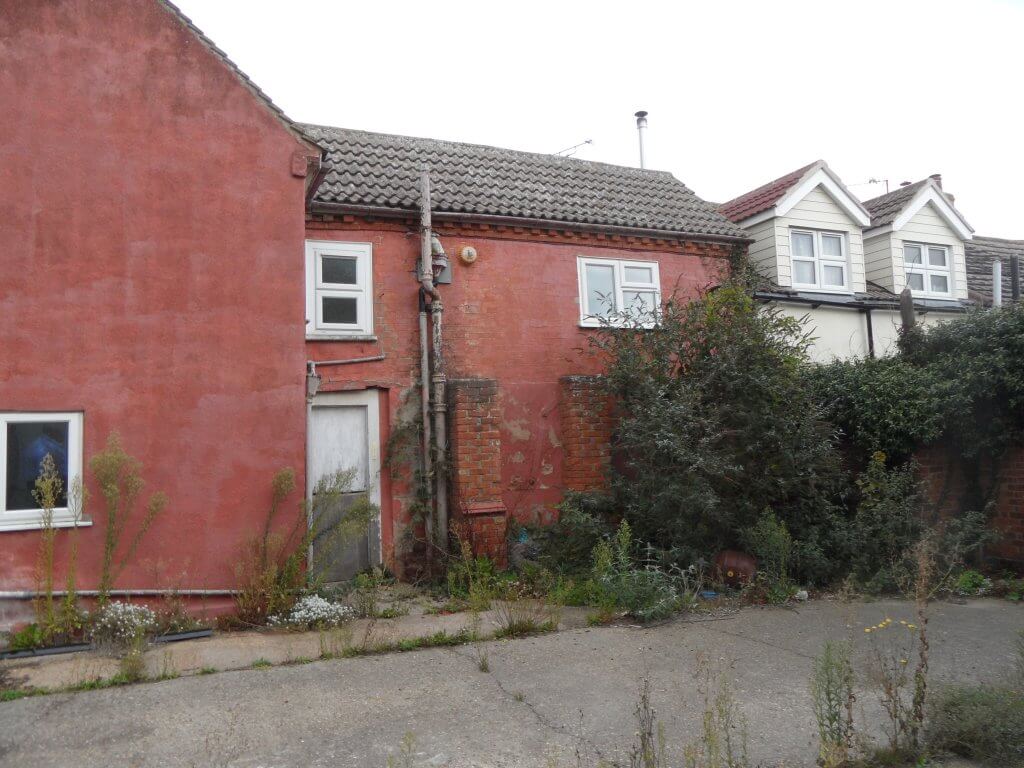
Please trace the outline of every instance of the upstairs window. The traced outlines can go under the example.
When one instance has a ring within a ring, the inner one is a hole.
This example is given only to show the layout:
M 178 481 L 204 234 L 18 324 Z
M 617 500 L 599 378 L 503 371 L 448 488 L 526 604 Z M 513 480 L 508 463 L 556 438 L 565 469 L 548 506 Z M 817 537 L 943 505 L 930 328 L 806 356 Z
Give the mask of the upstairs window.
M 365 336 L 372 334 L 372 244 L 328 241 L 306 241 L 307 337 Z
M 790 233 L 793 287 L 848 292 L 849 287 L 845 237 L 844 233 L 792 229 Z
M 43 512 L 34 495 L 36 481 L 41 472 L 43 459 L 48 455 L 52 457 L 61 481 L 61 493 L 52 512 L 52 525 L 60 527 L 89 523 L 75 517 L 76 511 L 68 506 L 68 492 L 73 480 L 82 478 L 82 433 L 83 419 L 81 413 L 19 412 L 0 412 L 0 530 L 21 530 L 43 527 Z
M 659 269 L 659 263 L 598 258 L 578 257 L 580 320 L 582 326 L 597 327 L 608 321 L 615 322 L 616 318 L 641 316 L 645 323 L 653 324 L 661 303 Z
M 903 248 L 906 279 L 912 293 L 926 296 L 951 297 L 952 291 L 949 248 L 945 246 L 904 242 Z

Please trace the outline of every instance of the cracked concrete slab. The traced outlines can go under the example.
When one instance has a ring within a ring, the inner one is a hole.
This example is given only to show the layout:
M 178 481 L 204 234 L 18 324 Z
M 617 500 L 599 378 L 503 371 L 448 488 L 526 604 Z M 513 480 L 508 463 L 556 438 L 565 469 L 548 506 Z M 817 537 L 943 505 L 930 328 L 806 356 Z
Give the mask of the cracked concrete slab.
M 806 686 L 812 660 L 824 639 L 854 635 L 864 656 L 863 626 L 886 618 L 910 618 L 912 606 L 890 601 L 849 605 L 820 601 L 788 609 L 747 609 L 721 620 L 682 620 L 647 628 L 623 626 L 575 630 L 520 640 L 220 674 L 76 694 L 61 694 L 0 704 L 0 766 L 225 766 L 279 768 L 306 766 L 383 766 L 408 732 L 416 735 L 412 765 L 456 768 L 513 766 L 542 767 L 554 756 L 564 765 L 575 765 L 574 750 L 581 748 L 590 766 L 599 757 L 622 764 L 635 731 L 632 714 L 640 679 L 646 675 L 672 751 L 697 734 L 701 702 L 696 682 L 697 656 L 704 653 L 729 668 L 736 697 L 749 723 L 750 752 L 753 764 L 811 766 L 815 757 L 815 730 Z M 998 680 L 1012 664 L 1014 634 L 1024 627 L 1024 607 L 994 600 L 980 600 L 961 605 L 937 603 L 931 620 L 933 681 Z M 862 691 L 860 703 L 870 717 L 873 697 Z M 478 670 L 478 653 L 487 653 L 489 673 Z

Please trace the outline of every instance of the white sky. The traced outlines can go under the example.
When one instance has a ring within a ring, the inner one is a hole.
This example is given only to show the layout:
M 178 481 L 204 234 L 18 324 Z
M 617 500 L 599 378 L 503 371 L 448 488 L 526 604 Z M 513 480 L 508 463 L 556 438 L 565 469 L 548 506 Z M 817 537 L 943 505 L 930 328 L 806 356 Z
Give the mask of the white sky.
M 575 156 L 619 164 L 637 164 L 636 109 L 649 111 L 648 166 L 672 172 L 706 200 L 724 201 L 822 157 L 862 200 L 884 193 L 884 185 L 863 185 L 871 177 L 890 180 L 890 187 L 937 172 L 978 234 L 1024 239 L 1024 203 L 1017 194 L 1024 175 L 1024 49 L 1024 2 L 905 0 L 854 2 L 655 2 L 472 1 L 368 2 L 317 0 L 177 0 L 183 11 L 295 120 L 360 129 L 487 144 L 538 152 L 554 152 L 592 138 Z

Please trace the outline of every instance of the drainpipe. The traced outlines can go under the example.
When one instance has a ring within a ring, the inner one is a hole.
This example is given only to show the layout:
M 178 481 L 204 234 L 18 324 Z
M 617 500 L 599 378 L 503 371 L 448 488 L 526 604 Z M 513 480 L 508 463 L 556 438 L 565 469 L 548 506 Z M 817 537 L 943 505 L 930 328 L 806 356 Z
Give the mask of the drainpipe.
M 426 537 L 428 542 L 427 558 L 429 562 L 433 557 L 434 532 L 433 517 L 433 473 L 431 452 L 432 448 L 432 437 L 430 415 L 430 382 L 429 351 L 426 291 L 422 286 L 418 292 L 419 306 L 419 323 L 421 370 L 421 408 L 422 430 L 423 481 L 426 489 L 428 513 L 425 520 Z
M 321 377 L 316 373 L 316 362 L 310 361 L 307 364 L 306 387 L 306 429 L 305 462 L 305 494 L 307 513 L 307 526 L 312 523 L 313 480 L 311 475 L 313 402 L 321 383 Z M 312 543 L 310 543 L 307 554 L 308 561 L 312 562 Z
M 873 332 L 872 311 L 870 307 L 865 307 L 863 311 L 865 315 L 867 335 L 868 353 L 870 358 L 876 358 Z
M 427 474 L 428 482 L 433 481 L 434 523 L 433 540 L 429 542 L 431 546 L 437 546 L 443 554 L 447 552 L 448 538 L 448 516 L 447 479 L 442 465 L 447 452 L 446 405 L 446 377 L 443 370 L 443 305 L 433 279 L 435 250 L 439 265 L 446 259 L 440 244 L 432 234 L 429 169 L 424 165 L 421 174 L 421 258 L 419 279 L 421 284 L 421 308 L 420 319 L 421 341 L 421 382 L 423 411 L 424 467 L 432 469 L 432 476 Z M 431 299 L 429 305 L 432 323 L 433 358 L 431 366 L 422 364 L 429 359 L 426 331 L 425 300 L 428 295 Z M 437 463 L 443 471 L 437 472 L 430 459 L 430 447 L 431 427 L 427 409 L 429 386 L 426 380 L 428 372 L 434 395 L 429 401 L 433 417 L 432 434 Z

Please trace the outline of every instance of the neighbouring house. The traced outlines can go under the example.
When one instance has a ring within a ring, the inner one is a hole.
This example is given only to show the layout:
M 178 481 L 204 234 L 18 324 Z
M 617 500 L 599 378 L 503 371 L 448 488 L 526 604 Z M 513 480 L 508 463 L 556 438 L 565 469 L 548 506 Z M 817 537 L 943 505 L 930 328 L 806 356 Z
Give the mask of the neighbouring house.
M 969 295 L 972 300 L 984 306 L 991 306 L 993 297 L 993 262 L 1001 262 L 1001 295 L 1003 306 L 1012 302 L 1012 280 L 1011 271 L 1012 257 L 1016 256 L 1019 264 L 1024 265 L 1024 240 L 1016 240 L 991 237 L 976 236 L 965 243 L 966 275 Z
M 765 280 L 756 297 L 777 306 L 787 315 L 806 318 L 814 339 L 810 352 L 816 361 L 889 354 L 894 350 L 900 328 L 899 293 L 910 285 L 918 323 L 940 322 L 964 311 L 968 300 L 963 243 L 971 238 L 971 229 L 942 192 L 940 180 L 935 176 L 861 204 L 826 163 L 820 159 L 719 206 L 719 210 L 747 232 L 753 241 L 749 250 L 752 265 Z
M 103 547 L 98 495 L 87 465 L 113 431 L 142 463 L 148 490 L 165 490 L 169 503 L 114 586 L 126 592 L 170 588 L 226 598 L 236 583 L 234 568 L 241 544 L 264 526 L 274 472 L 288 466 L 298 472 L 296 503 L 329 471 L 355 469 L 352 493 L 369 493 L 382 512 L 367 536 L 339 553 L 338 579 L 377 561 L 407 573 L 426 555 L 422 472 L 420 311 L 443 307 L 443 359 L 428 389 L 448 395 L 433 407 L 448 420 L 434 464 L 449 496 L 452 526 L 480 549 L 502 559 L 509 523 L 550 521 L 565 490 L 599 487 L 608 461 L 610 423 L 587 342 L 601 316 L 629 305 L 653 307 L 673 295 L 690 296 L 719 279 L 748 236 L 671 175 L 553 156 L 293 123 L 172 5 L 162 0 L 59 0 L 33 4 L 1 0 L 0 74 L 6 117 L 0 124 L 0 350 L 0 624 L 24 614 L 34 588 L 41 516 L 29 493 L 40 455 L 54 454 L 65 481 L 82 474 L 92 497 L 79 531 L 79 589 L 95 589 Z M 434 231 L 451 264 L 436 276 L 435 299 L 421 293 L 420 167 L 430 166 Z M 55 510 L 57 526 L 73 525 L 66 508 Z

